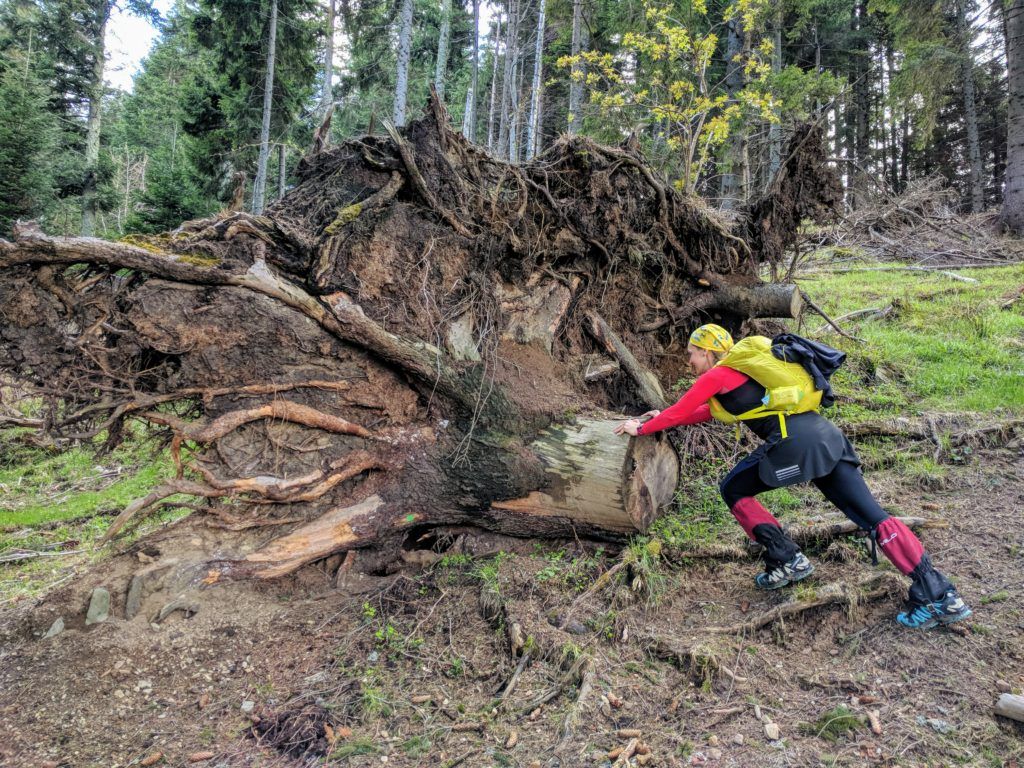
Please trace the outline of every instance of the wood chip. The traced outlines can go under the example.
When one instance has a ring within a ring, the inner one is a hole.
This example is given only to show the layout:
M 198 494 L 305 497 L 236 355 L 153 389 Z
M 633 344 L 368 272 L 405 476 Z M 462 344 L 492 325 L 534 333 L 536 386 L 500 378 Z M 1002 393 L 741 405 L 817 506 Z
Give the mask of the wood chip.
M 163 752 L 157 751 L 146 757 L 140 762 L 140 765 L 146 767 L 153 766 L 163 758 Z

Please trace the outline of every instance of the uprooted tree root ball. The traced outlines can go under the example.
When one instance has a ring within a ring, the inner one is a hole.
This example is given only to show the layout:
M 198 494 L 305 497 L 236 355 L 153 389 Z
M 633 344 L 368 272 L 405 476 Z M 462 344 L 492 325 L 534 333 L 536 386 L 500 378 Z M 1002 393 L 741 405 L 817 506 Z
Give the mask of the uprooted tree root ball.
M 226 542 L 209 577 L 286 574 L 310 562 L 355 549 L 391 554 L 439 543 L 436 529 L 471 525 L 514 535 L 578 534 L 613 540 L 645 527 L 674 494 L 679 469 L 676 454 L 663 437 L 624 441 L 611 436 L 608 411 L 665 405 L 661 382 L 679 380 L 687 331 L 707 317 L 735 328 L 750 318 L 793 316 L 802 301 L 796 286 L 761 283 L 759 264 L 780 258 L 802 216 L 834 211 L 840 186 L 824 163 L 819 127 L 799 130 L 768 198 L 730 222 L 658 178 L 634 146 L 605 147 L 580 137 L 565 137 L 531 163 L 515 166 L 494 159 L 450 130 L 442 105 L 434 100 L 426 116 L 405 129 L 312 152 L 299 166 L 296 187 L 259 217 L 231 210 L 160 236 L 127 238 L 119 242 L 47 237 L 28 224 L 11 243 L 0 241 L 0 370 L 26 383 L 46 406 L 34 425 L 42 440 L 121 439 L 127 419 L 167 428 L 178 473 L 124 510 L 107 535 L 175 493 L 199 497 Z M 386 568 L 387 555 L 363 559 Z M 283 534 L 267 542 L 267 527 Z

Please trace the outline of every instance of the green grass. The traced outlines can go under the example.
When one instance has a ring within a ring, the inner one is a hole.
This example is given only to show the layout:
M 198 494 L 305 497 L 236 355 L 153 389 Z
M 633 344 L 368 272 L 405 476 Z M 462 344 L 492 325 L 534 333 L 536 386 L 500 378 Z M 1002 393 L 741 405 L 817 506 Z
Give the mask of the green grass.
M 42 593 L 74 572 L 76 568 L 105 556 L 93 547 L 110 525 L 110 515 L 118 513 L 134 499 L 144 496 L 165 477 L 174 473 L 167 450 L 157 451 L 142 436 L 105 455 L 97 454 L 89 445 L 79 446 L 58 454 L 18 442 L 15 430 L 0 435 L 0 553 L 16 549 L 46 552 L 45 556 L 9 565 L 0 565 L 0 603 L 15 602 Z M 164 507 L 154 513 L 146 515 L 137 527 L 122 534 L 122 542 L 182 516 L 182 510 Z
M 88 447 L 78 447 L 61 454 L 40 457 L 33 461 L 0 470 L 0 530 L 15 527 L 36 526 L 57 521 L 81 518 L 105 511 L 119 511 L 132 500 L 144 495 L 172 470 L 166 450 L 150 458 L 138 456 L 128 446 L 104 457 L 97 457 Z
M 978 284 L 959 283 L 939 273 L 884 271 L 810 275 L 801 281 L 802 288 L 832 317 L 868 307 L 884 307 L 895 303 L 895 311 L 884 319 L 852 319 L 841 324 L 846 331 L 864 340 L 862 344 L 831 333 L 816 337 L 849 353 L 847 363 L 833 377 L 833 385 L 843 399 L 830 414 L 851 422 L 893 415 L 913 415 L 930 411 L 1024 413 L 1024 317 L 1020 302 L 1006 309 L 1001 308 L 1004 294 L 1024 284 L 1024 263 L 1001 268 L 978 270 L 962 269 L 961 274 L 977 279 Z M 824 324 L 819 318 L 810 315 L 804 334 Z

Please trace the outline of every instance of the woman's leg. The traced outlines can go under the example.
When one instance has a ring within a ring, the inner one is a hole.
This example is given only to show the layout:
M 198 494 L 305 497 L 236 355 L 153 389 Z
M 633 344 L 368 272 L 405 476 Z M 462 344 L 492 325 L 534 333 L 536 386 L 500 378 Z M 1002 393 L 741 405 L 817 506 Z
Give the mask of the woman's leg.
M 739 463 L 720 483 L 721 495 L 735 518 L 750 538 L 763 546 L 767 574 L 795 559 L 800 553 L 798 547 L 784 531 L 777 520 L 754 496 L 770 489 L 760 478 L 758 470 L 758 459 L 749 457 Z M 808 575 L 812 569 L 808 561 L 806 570 L 800 577 Z M 790 578 L 778 587 L 795 579 Z
M 840 461 L 830 474 L 812 481 L 830 501 L 860 527 L 870 532 L 886 556 L 900 572 L 912 578 L 910 593 L 911 602 L 918 606 L 942 603 L 952 591 L 955 597 L 955 589 L 948 579 L 935 568 L 918 537 L 901 521 L 888 515 L 876 500 L 867 486 L 858 467 L 850 462 Z M 964 605 L 963 610 L 958 612 L 955 620 L 971 613 Z

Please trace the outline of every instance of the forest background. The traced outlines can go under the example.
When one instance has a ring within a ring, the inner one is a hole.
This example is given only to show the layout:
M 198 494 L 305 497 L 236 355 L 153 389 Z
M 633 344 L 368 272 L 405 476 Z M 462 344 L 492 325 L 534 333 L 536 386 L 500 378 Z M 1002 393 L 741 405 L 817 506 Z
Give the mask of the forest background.
M 1007 77 L 1007 52 L 1024 41 L 1007 23 L 1022 14 L 1019 0 L 509 0 L 179 0 L 164 17 L 143 0 L 5 0 L 0 6 L 0 100 L 6 111 L 0 130 L 0 234 L 7 235 L 15 219 L 37 219 L 50 234 L 118 237 L 131 232 L 157 232 L 230 206 L 256 211 L 282 193 L 328 108 L 333 105 L 332 141 L 383 131 L 386 120 L 402 125 L 421 109 L 433 84 L 466 136 L 503 158 L 519 161 L 541 154 L 562 132 L 585 134 L 611 144 L 633 135 L 653 162 L 674 184 L 730 209 L 759 194 L 778 165 L 785 135 L 795 122 L 816 117 L 827 124 L 830 155 L 845 178 L 849 208 L 878 191 L 900 192 L 915 178 L 937 175 L 956 190 L 964 212 L 1002 205 L 1003 191 L 1024 195 L 1024 179 L 1007 185 L 1008 143 L 1010 93 L 1024 99 L 1020 73 Z M 131 92 L 111 88 L 106 69 L 111 14 L 115 9 L 156 23 L 160 35 L 135 77 Z M 1018 228 L 1024 214 L 1017 203 L 1015 218 L 1004 209 L 1006 222 Z

